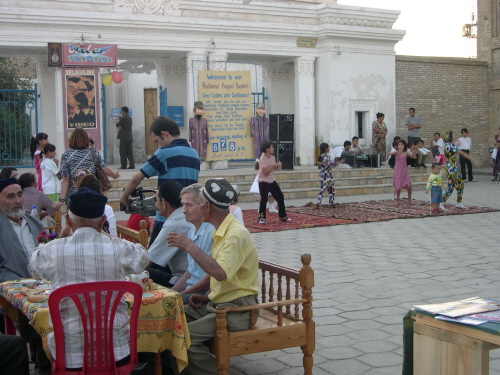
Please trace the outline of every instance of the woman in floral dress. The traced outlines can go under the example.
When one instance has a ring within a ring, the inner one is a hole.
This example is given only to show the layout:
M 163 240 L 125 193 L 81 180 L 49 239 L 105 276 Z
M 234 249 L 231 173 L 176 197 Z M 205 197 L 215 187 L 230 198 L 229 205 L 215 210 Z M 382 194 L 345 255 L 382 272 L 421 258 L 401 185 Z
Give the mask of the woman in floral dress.
M 377 118 L 378 119 L 372 122 L 372 143 L 373 149 L 375 154 L 379 154 L 381 163 L 386 161 L 386 136 L 388 132 L 386 125 L 384 121 L 385 115 L 382 113 L 376 113 Z

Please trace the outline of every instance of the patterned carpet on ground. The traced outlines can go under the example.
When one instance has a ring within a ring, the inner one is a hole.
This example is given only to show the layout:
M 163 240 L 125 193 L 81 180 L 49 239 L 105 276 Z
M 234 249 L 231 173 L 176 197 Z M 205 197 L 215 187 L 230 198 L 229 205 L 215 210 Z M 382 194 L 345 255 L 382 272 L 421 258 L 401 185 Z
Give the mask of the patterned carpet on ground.
M 429 202 L 414 200 L 410 206 L 406 199 L 402 199 L 399 206 L 395 200 L 385 200 L 344 203 L 335 208 L 331 208 L 325 205 L 316 210 L 313 203 L 300 207 L 287 206 L 287 212 L 292 222 L 279 222 L 277 214 L 267 214 L 267 221 L 264 225 L 257 222 L 257 209 L 242 210 L 246 228 L 252 233 L 268 232 L 346 224 L 353 224 L 411 218 L 421 218 L 429 216 L 436 216 L 470 214 L 478 213 L 495 212 L 500 210 L 485 207 L 469 206 L 467 210 L 455 208 L 455 204 L 445 204 L 448 211 L 437 215 L 431 215 Z M 118 224 L 126 225 L 126 221 L 119 221 Z M 150 218 L 151 227 L 154 222 L 154 218 Z
M 455 208 L 455 204 L 446 204 L 445 206 L 450 211 L 436 215 L 432 215 L 430 211 L 430 206 L 429 202 L 414 200 L 410 206 L 405 198 L 398 206 L 395 200 L 387 200 L 344 203 L 336 208 L 331 208 L 325 205 L 321 206 L 319 209 L 315 209 L 312 203 L 302 207 L 287 207 L 287 212 L 292 221 L 284 223 L 279 221 L 277 214 L 267 214 L 267 221 L 264 225 L 257 222 L 257 209 L 243 211 L 245 225 L 251 233 L 267 232 L 345 224 L 351 224 L 371 222 L 384 221 L 395 219 L 420 218 L 429 216 L 456 215 L 491 212 L 500 211 L 495 209 L 482 207 L 477 207 L 471 206 L 466 210 Z

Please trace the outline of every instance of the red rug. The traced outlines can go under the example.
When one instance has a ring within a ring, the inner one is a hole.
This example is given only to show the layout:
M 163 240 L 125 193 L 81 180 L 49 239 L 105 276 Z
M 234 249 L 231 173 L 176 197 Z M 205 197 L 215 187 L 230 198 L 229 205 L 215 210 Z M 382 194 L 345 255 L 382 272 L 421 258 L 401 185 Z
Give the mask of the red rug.
M 267 221 L 264 225 L 257 222 L 257 209 L 243 210 L 243 216 L 246 228 L 252 233 L 268 232 L 346 224 L 352 224 L 412 218 L 421 218 L 429 216 L 435 216 L 456 215 L 495 212 L 500 210 L 485 207 L 469 206 L 467 210 L 455 208 L 455 204 L 445 205 L 449 211 L 435 215 L 431 215 L 429 202 L 413 200 L 410 206 L 405 198 L 398 206 L 394 200 L 387 200 L 344 203 L 335 208 L 325 206 L 315 209 L 313 203 L 300 207 L 287 207 L 287 212 L 292 222 L 279 222 L 277 214 L 267 214 Z M 118 224 L 126 225 L 126 221 L 119 221 Z M 151 226 L 154 222 L 154 218 L 150 218 Z
M 287 207 L 288 216 L 292 219 L 292 222 L 284 223 L 279 221 L 276 214 L 267 214 L 267 221 L 264 225 L 257 222 L 257 209 L 243 211 L 245 225 L 251 233 L 276 231 L 305 228 L 336 225 L 341 224 L 351 224 L 391 220 L 396 219 L 419 218 L 430 216 L 437 216 L 469 214 L 491 212 L 495 212 L 500 210 L 490 208 L 471 206 L 466 210 L 455 208 L 454 204 L 450 205 L 444 204 L 449 211 L 435 215 L 431 214 L 429 202 L 419 201 L 413 200 L 410 206 L 405 198 L 398 206 L 395 200 L 387 200 L 344 203 L 334 209 L 324 205 L 315 210 L 313 203 L 307 205 L 302 207 Z

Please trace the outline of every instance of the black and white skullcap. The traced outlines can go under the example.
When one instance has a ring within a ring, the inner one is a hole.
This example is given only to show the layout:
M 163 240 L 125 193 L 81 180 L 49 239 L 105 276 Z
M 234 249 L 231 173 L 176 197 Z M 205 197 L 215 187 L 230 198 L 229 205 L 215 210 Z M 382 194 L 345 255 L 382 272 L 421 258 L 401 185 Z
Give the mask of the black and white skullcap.
M 211 179 L 207 180 L 204 187 L 202 191 L 204 196 L 209 202 L 211 204 L 219 208 L 228 208 L 232 203 L 234 201 L 237 194 L 231 184 L 226 180 L 222 178 L 217 179 Z

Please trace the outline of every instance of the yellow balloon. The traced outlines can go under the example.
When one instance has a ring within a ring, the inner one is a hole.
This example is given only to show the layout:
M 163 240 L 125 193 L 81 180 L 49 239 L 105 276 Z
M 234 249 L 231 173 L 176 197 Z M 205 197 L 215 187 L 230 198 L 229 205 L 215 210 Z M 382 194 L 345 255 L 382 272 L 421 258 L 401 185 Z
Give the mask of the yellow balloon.
M 102 78 L 102 84 L 105 86 L 109 86 L 111 85 L 113 81 L 112 82 L 112 77 L 111 75 L 107 75 Z

